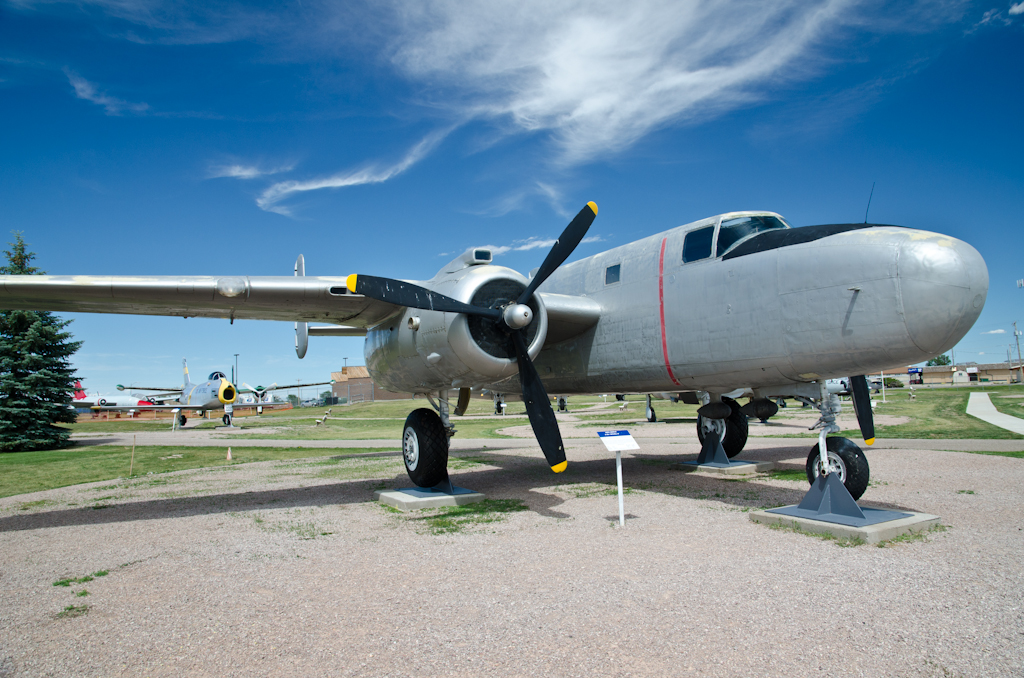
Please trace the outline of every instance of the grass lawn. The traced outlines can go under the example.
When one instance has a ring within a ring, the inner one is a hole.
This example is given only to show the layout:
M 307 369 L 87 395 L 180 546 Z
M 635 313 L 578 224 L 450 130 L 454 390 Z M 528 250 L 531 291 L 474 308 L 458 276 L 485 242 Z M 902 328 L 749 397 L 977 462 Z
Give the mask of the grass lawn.
M 79 484 L 127 477 L 131 459 L 131 446 L 85 446 L 53 451 L 9 453 L 0 454 L 0 497 L 8 496 Z M 226 460 L 227 444 L 223 447 L 139 446 L 135 451 L 133 477 L 196 468 L 226 466 L 250 462 L 309 458 L 331 456 L 336 459 L 356 458 L 371 452 L 400 451 L 396 441 L 395 447 L 379 448 L 292 448 L 270 447 L 232 447 L 232 462 Z

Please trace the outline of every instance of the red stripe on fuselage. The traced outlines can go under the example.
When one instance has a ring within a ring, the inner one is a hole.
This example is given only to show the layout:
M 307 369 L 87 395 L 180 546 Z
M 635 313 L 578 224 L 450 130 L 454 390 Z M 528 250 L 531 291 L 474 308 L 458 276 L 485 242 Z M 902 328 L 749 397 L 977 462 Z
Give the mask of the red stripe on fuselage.
M 663 275 L 664 271 L 664 260 L 667 238 L 663 238 L 659 260 L 659 278 L 658 283 L 661 336 L 664 360 L 668 374 L 674 384 L 680 387 L 680 382 L 678 382 L 674 375 L 670 365 L 667 345 L 667 341 L 665 320 Z

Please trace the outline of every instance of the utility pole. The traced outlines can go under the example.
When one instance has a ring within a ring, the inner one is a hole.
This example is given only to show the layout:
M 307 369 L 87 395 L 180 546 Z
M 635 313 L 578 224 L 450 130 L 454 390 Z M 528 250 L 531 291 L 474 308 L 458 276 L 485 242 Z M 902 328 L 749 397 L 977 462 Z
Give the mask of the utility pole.
M 236 386 L 239 382 L 238 365 L 238 359 L 239 353 L 234 353 L 235 361 L 235 366 L 234 375 Z
M 1013 324 L 1017 350 L 1018 354 L 1018 370 L 1022 370 L 1022 376 L 1024 376 L 1024 371 L 1021 366 L 1021 359 L 1020 342 L 1019 340 L 1021 332 L 1017 330 L 1017 324 L 1016 320 Z

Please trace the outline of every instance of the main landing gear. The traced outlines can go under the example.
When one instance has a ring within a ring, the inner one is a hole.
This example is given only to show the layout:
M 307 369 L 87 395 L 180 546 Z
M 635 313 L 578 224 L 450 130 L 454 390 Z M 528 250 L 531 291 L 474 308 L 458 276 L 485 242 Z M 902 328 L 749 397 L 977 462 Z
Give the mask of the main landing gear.
M 178 415 L 178 422 L 179 426 L 184 427 L 187 421 L 187 417 L 183 414 L 179 414 L 181 415 Z
M 727 457 L 731 459 L 736 456 L 743 450 L 748 438 L 748 426 L 747 417 L 741 411 L 739 404 L 731 398 L 723 397 L 722 402 L 728 405 L 731 410 L 725 419 L 711 419 L 698 414 L 697 421 L 697 434 L 702 446 L 707 435 L 718 435 Z
M 438 412 L 425 408 L 414 410 L 406 419 L 402 441 L 404 463 L 410 479 L 421 488 L 441 487 L 451 491 L 451 485 L 447 472 L 447 465 L 449 450 L 449 440 L 456 431 L 449 418 L 449 405 L 445 392 L 440 392 L 436 403 L 429 399 Z
M 652 405 L 652 398 L 650 394 L 647 394 L 646 397 L 646 412 L 645 412 L 647 421 L 653 423 L 657 422 L 657 418 L 656 413 Z

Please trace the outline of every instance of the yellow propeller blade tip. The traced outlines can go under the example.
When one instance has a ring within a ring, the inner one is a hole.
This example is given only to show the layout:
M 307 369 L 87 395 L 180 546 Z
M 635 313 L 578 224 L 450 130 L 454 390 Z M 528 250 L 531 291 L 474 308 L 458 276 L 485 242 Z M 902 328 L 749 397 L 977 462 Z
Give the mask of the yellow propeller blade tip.
M 868 446 L 870 446 L 874 444 L 875 440 L 875 438 L 870 438 L 872 439 L 866 439 L 865 442 Z
M 346 277 L 346 286 L 350 293 L 355 293 L 355 289 L 357 281 L 357 274 L 352 274 Z
M 597 215 L 598 211 L 598 207 L 595 202 L 591 201 L 586 204 L 591 208 L 595 215 Z
M 560 462 L 561 463 L 551 467 L 555 473 L 560 473 L 566 470 L 567 466 L 567 461 Z

